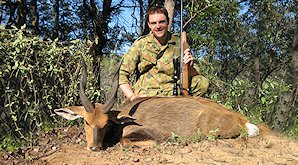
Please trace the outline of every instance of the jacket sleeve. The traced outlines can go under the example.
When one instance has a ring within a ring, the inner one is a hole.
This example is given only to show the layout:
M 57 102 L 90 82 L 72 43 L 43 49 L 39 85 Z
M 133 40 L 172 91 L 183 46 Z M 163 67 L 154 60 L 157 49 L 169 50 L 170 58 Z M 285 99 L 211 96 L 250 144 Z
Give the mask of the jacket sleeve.
M 130 48 L 128 52 L 123 56 L 123 60 L 120 68 L 119 75 L 119 85 L 126 84 L 130 84 L 130 76 L 132 76 L 137 68 L 137 64 L 138 64 L 141 51 L 142 47 L 142 42 L 138 41 L 136 41 Z

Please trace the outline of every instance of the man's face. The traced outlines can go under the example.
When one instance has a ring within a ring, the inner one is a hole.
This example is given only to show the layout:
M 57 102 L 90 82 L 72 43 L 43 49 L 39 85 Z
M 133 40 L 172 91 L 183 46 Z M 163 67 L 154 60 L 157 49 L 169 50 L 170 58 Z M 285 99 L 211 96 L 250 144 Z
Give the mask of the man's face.
M 161 38 L 166 37 L 166 33 L 168 28 L 168 22 L 165 15 L 161 13 L 156 13 L 154 14 L 150 14 L 149 17 L 148 25 L 154 35 L 157 39 Z

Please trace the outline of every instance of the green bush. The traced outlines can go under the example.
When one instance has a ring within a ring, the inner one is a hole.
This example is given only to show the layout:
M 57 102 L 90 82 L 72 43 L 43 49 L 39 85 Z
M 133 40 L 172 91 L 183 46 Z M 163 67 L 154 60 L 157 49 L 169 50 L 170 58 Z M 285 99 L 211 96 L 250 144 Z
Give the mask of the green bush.
M 80 72 L 80 61 L 83 56 L 86 60 L 88 68 L 92 68 L 92 58 L 89 52 L 92 43 L 89 41 L 82 42 L 78 40 L 71 41 L 67 43 L 61 43 L 56 40 L 52 41 L 44 41 L 40 38 L 36 37 L 26 37 L 26 30 L 2 30 L 0 33 L 1 37 L 0 48 L 0 76 L 1 84 L 0 95 L 1 123 L 1 148 L 12 149 L 8 144 L 8 142 L 17 147 L 21 144 L 26 145 L 27 142 L 34 142 L 39 131 L 44 130 L 49 130 L 57 125 L 57 120 L 54 116 L 52 110 L 56 108 L 68 105 L 75 105 L 80 104 L 78 94 L 78 83 Z M 99 87 L 93 86 L 93 88 L 88 88 L 87 93 L 92 94 L 100 91 Z M 96 77 L 91 69 L 89 79 L 89 87 Z
M 256 84 L 248 79 L 245 73 L 239 74 L 235 79 L 228 82 L 221 80 L 218 74 L 220 69 L 218 64 L 214 63 L 209 63 L 202 59 L 199 64 L 201 66 L 203 74 L 206 75 L 211 82 L 210 90 L 206 96 L 222 104 L 228 108 L 238 112 L 248 117 L 250 121 L 256 124 L 261 123 L 266 123 L 270 127 L 274 129 L 276 128 L 281 131 L 292 137 L 297 138 L 298 136 L 298 120 L 297 113 L 293 111 L 287 112 L 283 111 L 290 111 L 285 109 L 283 100 L 289 92 L 291 94 L 292 86 L 293 85 L 285 83 L 283 76 L 269 76 L 265 81 L 260 84 L 254 97 L 252 97 L 251 90 L 255 88 Z M 280 118 L 285 120 L 282 127 L 282 130 L 280 130 L 279 122 Z M 297 110 L 297 101 L 293 101 L 295 105 L 291 105 L 293 110 Z M 277 71 L 276 75 L 280 74 Z

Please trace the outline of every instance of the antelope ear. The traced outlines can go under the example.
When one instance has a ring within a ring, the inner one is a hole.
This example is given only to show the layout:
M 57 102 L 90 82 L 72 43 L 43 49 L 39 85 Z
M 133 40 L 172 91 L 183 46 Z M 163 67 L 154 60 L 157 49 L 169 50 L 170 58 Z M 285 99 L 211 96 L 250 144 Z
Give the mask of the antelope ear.
M 74 120 L 82 117 L 84 116 L 79 115 L 83 113 L 81 112 L 80 111 L 81 108 L 78 108 L 78 109 L 73 106 L 74 107 L 68 107 L 59 109 L 55 109 L 54 112 L 58 115 L 62 116 L 64 118 L 70 120 Z
M 135 119 L 136 121 L 136 119 L 129 115 L 119 115 L 118 117 L 117 115 L 117 120 L 119 120 L 122 124 L 132 122 L 134 122 Z

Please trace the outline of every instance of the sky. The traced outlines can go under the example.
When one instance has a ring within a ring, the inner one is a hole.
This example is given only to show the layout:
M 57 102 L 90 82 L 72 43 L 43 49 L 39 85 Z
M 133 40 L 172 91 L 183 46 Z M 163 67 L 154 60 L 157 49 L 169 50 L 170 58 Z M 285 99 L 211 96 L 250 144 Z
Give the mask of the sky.
M 124 0 L 123 6 L 124 5 L 128 7 L 126 7 L 122 8 L 122 10 L 119 16 L 113 18 L 113 20 L 110 24 L 111 27 L 118 23 L 120 26 L 124 26 L 128 32 L 135 32 L 137 36 L 137 34 L 139 29 L 138 28 L 139 25 L 136 25 L 136 18 L 133 17 L 133 9 L 130 7 L 128 6 L 133 6 L 134 5 L 133 0 Z M 127 43 L 120 49 L 122 50 L 115 50 L 118 52 L 112 52 L 118 54 L 123 54 L 127 52 L 132 43 Z M 112 5 L 118 4 L 120 0 L 115 0 L 117 1 L 113 1 Z M 134 11 L 137 12 L 139 12 L 139 10 Z M 138 15 L 136 12 L 135 15 Z M 138 20 L 137 22 L 139 22 Z M 133 25 L 135 26 L 132 26 Z
M 131 27 L 133 22 L 135 22 L 135 18 L 133 18 L 133 9 L 129 8 L 131 7 L 126 7 L 121 9 L 123 10 L 116 20 L 117 19 L 118 19 L 118 23 L 123 26 L 124 26 L 130 31 L 134 31 L 139 30 Z M 133 0 L 124 0 L 124 3 L 122 3 L 126 6 L 132 6 L 135 4 L 131 1 Z M 117 4 L 120 0 L 117 0 L 113 2 L 113 4 Z M 139 10 L 134 11 L 137 12 L 139 12 Z M 135 15 L 138 15 L 138 13 L 135 13 Z M 112 24 L 114 23 L 116 22 L 112 22 Z

